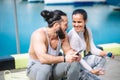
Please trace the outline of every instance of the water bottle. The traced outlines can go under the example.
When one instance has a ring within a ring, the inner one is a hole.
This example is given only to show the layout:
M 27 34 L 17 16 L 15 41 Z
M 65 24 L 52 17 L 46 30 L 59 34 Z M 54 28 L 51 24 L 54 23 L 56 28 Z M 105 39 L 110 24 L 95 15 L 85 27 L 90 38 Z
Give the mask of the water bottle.
M 4 79 L 7 80 L 12 80 L 11 77 L 11 72 L 9 70 L 5 70 L 4 73 Z

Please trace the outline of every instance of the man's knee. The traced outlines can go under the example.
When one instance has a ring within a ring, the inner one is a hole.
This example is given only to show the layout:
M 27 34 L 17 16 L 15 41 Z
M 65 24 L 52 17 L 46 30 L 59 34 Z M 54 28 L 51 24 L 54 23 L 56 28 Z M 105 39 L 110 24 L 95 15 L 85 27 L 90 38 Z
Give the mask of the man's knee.
M 49 76 L 50 77 L 52 73 L 51 70 L 51 66 L 47 65 L 49 66 L 45 65 L 43 66 L 42 67 L 42 68 L 37 71 L 36 80 L 49 80 Z
M 80 63 L 78 62 L 73 62 L 72 64 L 71 62 L 71 67 L 70 65 L 71 69 L 75 70 L 79 70 L 77 69 L 80 68 Z
M 41 74 L 47 75 L 51 74 L 52 68 L 52 66 L 50 65 L 46 65 L 42 67 L 45 67 L 41 70 L 39 71 L 44 73 Z
M 75 62 L 71 63 L 71 64 L 67 72 L 67 79 L 70 80 L 78 80 L 79 79 L 80 67 L 80 63 L 78 62 Z

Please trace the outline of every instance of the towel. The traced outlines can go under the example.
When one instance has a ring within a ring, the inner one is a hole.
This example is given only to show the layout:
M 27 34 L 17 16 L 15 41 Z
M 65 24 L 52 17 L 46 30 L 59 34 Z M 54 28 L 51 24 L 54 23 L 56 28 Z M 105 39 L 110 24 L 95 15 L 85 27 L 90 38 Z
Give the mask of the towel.
M 71 48 L 77 51 L 81 50 L 85 50 L 86 48 L 86 44 L 84 40 L 84 38 L 85 37 L 81 36 L 83 38 L 80 38 L 79 33 L 77 33 L 74 29 L 73 27 L 68 34 L 69 38 L 69 40 Z M 83 34 L 82 31 L 81 34 Z M 82 45 L 81 43 L 82 41 Z
M 85 33 L 81 32 L 77 33 L 74 29 L 73 27 L 69 32 L 68 34 L 69 38 L 69 40 L 71 48 L 75 49 L 77 51 L 82 50 L 86 50 L 86 43 L 84 37 L 83 33 L 84 34 Z M 101 50 L 96 47 L 93 41 L 92 34 L 90 30 L 90 29 L 87 28 L 89 34 L 90 40 L 90 52 L 95 55 L 100 55 L 101 51 Z

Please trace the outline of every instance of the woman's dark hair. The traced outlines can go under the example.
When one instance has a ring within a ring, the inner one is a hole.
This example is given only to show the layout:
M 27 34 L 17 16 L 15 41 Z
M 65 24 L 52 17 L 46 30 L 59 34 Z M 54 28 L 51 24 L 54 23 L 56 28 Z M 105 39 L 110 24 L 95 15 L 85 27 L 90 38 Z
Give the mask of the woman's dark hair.
M 61 20 L 61 17 L 57 12 L 53 11 L 44 10 L 41 12 L 41 16 L 46 20 L 44 21 L 47 21 L 49 27 L 52 27 L 55 21 L 57 21 Z
M 86 43 L 86 51 L 89 52 L 90 50 L 90 40 L 88 31 L 86 27 L 86 24 L 84 28 L 85 28 L 84 35 L 84 36 Z M 79 14 L 83 15 L 83 18 L 85 22 L 87 19 L 87 12 L 83 9 L 77 9 L 73 11 L 72 15 Z
M 77 9 L 73 11 L 72 15 L 76 14 L 80 14 L 83 15 L 83 18 L 86 22 L 87 18 L 87 12 L 83 9 Z

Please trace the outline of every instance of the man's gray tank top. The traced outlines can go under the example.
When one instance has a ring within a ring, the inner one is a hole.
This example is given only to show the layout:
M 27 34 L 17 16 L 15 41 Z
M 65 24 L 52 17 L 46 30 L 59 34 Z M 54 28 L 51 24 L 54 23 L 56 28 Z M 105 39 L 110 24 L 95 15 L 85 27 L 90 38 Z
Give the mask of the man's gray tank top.
M 58 40 L 59 38 L 57 49 L 55 50 L 50 46 L 50 42 L 49 39 L 48 34 L 45 28 L 44 29 L 44 30 L 46 34 L 48 42 L 48 49 L 47 53 L 51 55 L 58 56 L 61 48 L 61 41 L 58 36 Z M 29 56 L 28 66 L 30 66 L 32 62 L 36 62 L 40 63 L 40 61 L 39 60 L 35 60 L 33 59 Z
M 45 28 L 44 29 L 44 30 L 46 34 L 48 42 L 48 54 L 55 55 L 55 56 L 59 55 L 59 54 L 61 47 L 61 41 L 58 36 L 59 41 L 58 42 L 57 49 L 56 50 L 51 47 L 50 42 L 48 35 L 48 34 Z

